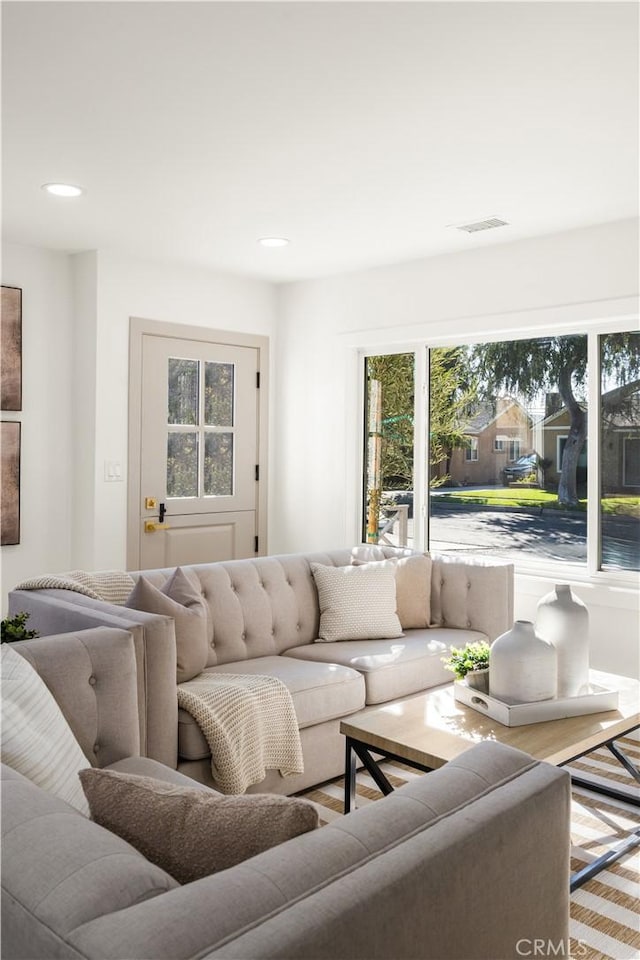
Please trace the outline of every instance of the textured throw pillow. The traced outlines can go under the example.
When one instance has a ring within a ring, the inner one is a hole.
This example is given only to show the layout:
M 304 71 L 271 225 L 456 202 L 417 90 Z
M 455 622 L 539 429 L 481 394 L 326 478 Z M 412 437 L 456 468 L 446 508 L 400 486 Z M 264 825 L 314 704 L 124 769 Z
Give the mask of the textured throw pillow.
M 411 556 L 376 560 L 372 562 L 391 567 L 395 571 L 397 612 L 402 628 L 404 629 L 429 627 L 431 618 L 431 586 L 432 560 L 428 554 L 417 554 Z M 351 563 L 356 566 L 369 566 L 370 562 L 364 561 L 352 556 Z
M 3 644 L 1 648 L 2 737 L 2 761 L 45 790 L 64 800 L 88 816 L 89 810 L 78 776 L 79 771 L 90 765 L 81 749 L 56 701 L 40 676 L 28 661 L 7 644 Z
M 146 612 L 174 617 L 177 649 L 177 683 L 182 683 L 199 675 L 206 666 L 208 658 L 208 633 L 207 610 L 205 601 L 189 580 L 182 568 L 178 567 L 160 590 L 143 576 L 140 577 L 127 600 L 125 606 Z
M 82 771 L 81 779 L 90 807 L 92 819 L 131 844 L 150 861 L 163 869 L 181 883 L 187 883 L 232 866 L 286 840 L 319 826 L 318 810 L 307 800 L 267 794 L 225 796 L 209 791 L 167 783 L 148 777 L 99 769 Z
M 318 591 L 320 611 L 319 642 L 366 639 L 395 638 L 402 635 L 402 628 L 396 612 L 396 580 L 393 568 L 378 563 L 362 566 L 332 567 L 312 562 L 311 567 Z

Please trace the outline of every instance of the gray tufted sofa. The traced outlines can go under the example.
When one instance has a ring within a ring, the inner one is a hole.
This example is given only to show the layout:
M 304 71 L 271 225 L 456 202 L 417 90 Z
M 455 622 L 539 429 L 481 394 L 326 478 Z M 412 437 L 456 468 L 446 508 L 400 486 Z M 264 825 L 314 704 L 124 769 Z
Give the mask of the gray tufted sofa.
M 516 960 L 533 942 L 543 942 L 557 953 L 568 954 L 570 778 L 566 772 L 499 744 L 487 742 L 472 748 L 440 770 L 418 779 L 386 798 L 216 874 L 182 886 L 123 840 L 2 764 L 2 960 L 215 960 L 373 960 Z M 131 636 L 126 631 L 102 629 L 20 642 L 14 647 L 33 664 L 55 697 L 91 764 L 206 789 L 153 760 L 138 756 L 136 658 Z
M 400 639 L 317 643 L 320 604 L 310 566 L 311 561 L 338 566 L 349 564 L 352 551 L 346 549 L 325 553 L 288 555 L 195 565 L 183 568 L 205 598 L 209 615 L 210 649 L 207 671 L 266 674 L 280 678 L 291 691 L 299 724 L 304 758 L 305 773 L 284 778 L 274 770 L 250 791 L 292 793 L 339 775 L 344 769 L 344 745 L 338 728 L 342 718 L 361 710 L 409 696 L 453 679 L 441 662 L 450 647 L 474 640 L 492 640 L 513 625 L 513 564 L 497 560 L 432 555 L 431 628 L 406 630 Z M 141 752 L 212 787 L 210 748 L 190 715 L 177 709 L 175 681 L 175 633 L 172 619 L 100 602 L 66 590 L 13 591 L 9 598 L 10 612 L 25 610 L 31 614 L 30 624 L 44 635 L 102 626 L 126 628 L 134 637 L 138 667 Z M 161 587 L 173 569 L 141 571 L 152 583 Z M 385 548 L 385 556 L 407 556 L 411 550 Z

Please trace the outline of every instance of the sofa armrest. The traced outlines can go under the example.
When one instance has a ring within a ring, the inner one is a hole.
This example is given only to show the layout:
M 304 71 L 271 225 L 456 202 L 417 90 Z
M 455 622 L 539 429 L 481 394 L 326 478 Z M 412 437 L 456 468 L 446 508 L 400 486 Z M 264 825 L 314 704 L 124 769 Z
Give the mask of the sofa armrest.
M 109 628 L 96 628 L 23 641 L 10 644 L 16 651 L 32 664 L 54 697 L 87 758 L 92 766 L 103 767 L 121 759 L 139 754 L 140 747 L 136 660 L 133 639 L 128 631 Z
M 476 630 L 486 634 L 491 642 L 513 625 L 514 590 L 514 563 L 493 558 L 469 557 L 463 559 L 458 556 L 433 553 L 431 601 L 431 625 Z
M 30 613 L 28 626 L 37 630 L 41 636 L 79 631 L 97 627 L 113 627 L 128 631 L 133 637 L 136 659 L 141 753 L 175 769 L 178 761 L 178 707 L 177 703 L 175 626 L 172 618 L 145 613 L 113 604 L 95 600 L 71 591 L 52 590 L 12 591 L 9 595 L 9 615 L 22 611 Z
M 102 916 L 69 933 L 68 942 L 81 956 L 96 960 L 150 957 L 160 960 L 205 960 L 209 958 L 317 960 L 389 958 L 435 960 L 488 960 L 518 958 L 518 942 L 538 940 L 562 944 L 568 952 L 570 814 L 570 781 L 567 773 L 497 743 L 482 743 L 450 763 L 373 804 L 220 873 L 159 896 L 114 915 Z

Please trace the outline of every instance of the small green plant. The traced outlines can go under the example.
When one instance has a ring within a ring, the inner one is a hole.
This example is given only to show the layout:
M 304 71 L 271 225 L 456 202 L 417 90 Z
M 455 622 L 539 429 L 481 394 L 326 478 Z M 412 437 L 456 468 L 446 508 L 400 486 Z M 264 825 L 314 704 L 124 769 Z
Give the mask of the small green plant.
M 1 622 L 1 628 L 0 643 L 11 642 L 26 639 L 31 639 L 39 636 L 38 630 L 26 630 L 26 623 L 30 615 L 28 612 L 21 612 L 10 618 L 3 619 Z
M 447 658 L 442 658 L 446 668 L 454 673 L 457 679 L 462 680 L 471 672 L 488 668 L 489 664 L 490 646 L 485 640 L 469 643 L 463 648 L 451 648 L 451 655 Z

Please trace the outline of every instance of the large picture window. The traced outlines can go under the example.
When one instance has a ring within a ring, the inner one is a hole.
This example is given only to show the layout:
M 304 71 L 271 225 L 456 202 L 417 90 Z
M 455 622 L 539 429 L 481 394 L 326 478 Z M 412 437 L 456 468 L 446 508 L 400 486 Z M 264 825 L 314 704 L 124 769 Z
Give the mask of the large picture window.
M 416 354 L 367 357 L 365 368 L 368 406 L 364 530 L 367 541 L 422 545 L 440 551 L 489 554 L 531 564 L 565 563 L 591 570 L 636 571 L 640 569 L 640 333 L 621 333 L 558 336 L 427 348 L 426 433 L 422 437 L 414 424 L 414 396 L 422 396 L 416 387 Z M 415 464 L 423 464 L 424 490 L 414 491 Z M 389 382 L 374 405 L 375 381 L 382 384 L 386 376 Z M 405 506 L 404 518 L 392 509 Z M 370 506 L 380 503 L 378 514 Z

